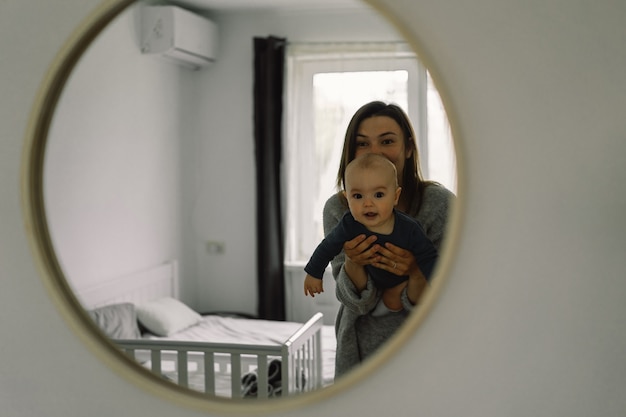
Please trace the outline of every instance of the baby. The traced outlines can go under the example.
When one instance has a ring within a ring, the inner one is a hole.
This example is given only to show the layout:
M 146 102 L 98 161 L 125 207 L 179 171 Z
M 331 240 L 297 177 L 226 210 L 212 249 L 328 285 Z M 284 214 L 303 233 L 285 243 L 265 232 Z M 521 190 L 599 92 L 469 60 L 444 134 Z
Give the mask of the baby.
M 395 165 L 381 154 L 366 154 L 355 159 L 347 165 L 345 174 L 344 195 L 348 202 L 349 210 L 338 224 L 325 238 L 316 249 L 305 268 L 306 276 L 304 284 L 305 295 L 313 295 L 323 292 L 322 279 L 325 268 L 334 257 L 341 252 L 344 243 L 362 234 L 369 236 L 373 234 L 377 236 L 376 244 L 383 246 L 387 242 L 410 251 L 414 256 L 423 275 L 429 279 L 438 257 L 437 251 L 416 220 L 396 210 L 401 190 L 398 184 Z M 400 286 L 408 280 L 408 276 L 401 276 L 366 264 L 365 269 L 377 288 L 383 291 Z M 393 303 L 396 307 L 402 305 L 399 299 Z M 393 312 L 399 308 L 390 308 Z

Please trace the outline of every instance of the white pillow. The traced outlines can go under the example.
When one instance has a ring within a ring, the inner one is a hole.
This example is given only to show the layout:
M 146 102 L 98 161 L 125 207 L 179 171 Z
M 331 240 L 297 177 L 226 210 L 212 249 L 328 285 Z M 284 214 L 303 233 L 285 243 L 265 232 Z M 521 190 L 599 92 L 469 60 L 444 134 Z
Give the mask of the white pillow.
M 166 297 L 146 302 L 136 307 L 137 318 L 146 329 L 158 336 L 168 336 L 193 325 L 197 323 L 202 319 L 201 315 L 196 312 L 180 301 L 170 297 Z

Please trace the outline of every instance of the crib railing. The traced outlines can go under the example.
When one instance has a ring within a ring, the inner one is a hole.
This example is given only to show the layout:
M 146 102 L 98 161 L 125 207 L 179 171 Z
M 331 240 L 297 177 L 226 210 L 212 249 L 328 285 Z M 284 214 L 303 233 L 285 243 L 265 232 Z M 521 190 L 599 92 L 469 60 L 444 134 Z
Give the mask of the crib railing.
M 115 344 L 130 356 L 160 376 L 165 376 L 173 372 L 176 376 L 175 384 L 190 388 L 190 374 L 202 380 L 201 388 L 194 385 L 193 389 L 200 390 L 208 395 L 225 395 L 217 391 L 217 377 L 230 377 L 230 397 L 239 398 L 251 396 L 262 398 L 279 395 L 287 395 L 322 388 L 322 351 L 321 344 L 323 320 L 323 313 L 316 313 L 282 344 L 267 345 L 234 344 L 156 339 L 113 340 Z M 250 376 L 254 377 L 254 391 L 244 383 L 250 380 Z M 277 366 L 280 373 L 279 379 L 274 379 Z

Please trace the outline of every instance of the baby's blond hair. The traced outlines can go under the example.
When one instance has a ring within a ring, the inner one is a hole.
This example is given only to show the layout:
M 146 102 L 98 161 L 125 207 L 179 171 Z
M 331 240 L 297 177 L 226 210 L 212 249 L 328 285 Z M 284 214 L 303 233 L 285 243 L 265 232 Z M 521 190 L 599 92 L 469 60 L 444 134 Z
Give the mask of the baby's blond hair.
M 346 188 L 346 184 L 349 174 L 356 169 L 378 169 L 384 172 L 385 175 L 390 175 L 390 180 L 392 180 L 395 187 L 398 187 L 397 170 L 394 164 L 384 156 L 379 154 L 368 153 L 354 159 L 347 165 L 343 183 L 344 191 Z

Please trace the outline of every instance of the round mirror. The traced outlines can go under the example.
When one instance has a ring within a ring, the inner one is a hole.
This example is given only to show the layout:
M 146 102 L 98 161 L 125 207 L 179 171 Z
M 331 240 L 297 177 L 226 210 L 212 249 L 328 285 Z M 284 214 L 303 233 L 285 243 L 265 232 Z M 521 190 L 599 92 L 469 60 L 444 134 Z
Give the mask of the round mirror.
M 124 374 L 158 392 L 198 400 L 201 407 L 224 401 L 246 408 L 249 402 L 229 398 L 283 398 L 282 405 L 331 391 L 361 377 L 407 335 L 397 334 L 370 363 L 335 381 L 335 321 L 340 305 L 335 296 L 333 275 L 324 278 L 325 292 L 313 298 L 303 295 L 304 263 L 324 234 L 322 213 L 325 200 L 336 192 L 335 183 L 341 157 L 343 137 L 352 114 L 365 102 L 379 100 L 396 103 L 413 121 L 423 176 L 456 193 L 456 162 L 448 120 L 430 75 L 398 31 L 369 6 L 357 0 L 332 1 L 254 2 L 255 8 L 242 1 L 192 0 L 163 5 L 118 0 L 98 11 L 61 53 L 38 105 L 28 160 L 26 199 L 37 252 L 49 284 L 61 307 L 90 344 Z M 282 162 L 277 171 L 282 193 L 278 197 L 284 237 L 279 275 L 259 280 L 262 258 L 257 207 L 269 191 L 258 185 L 260 143 L 256 141 L 257 58 L 252 40 L 276 40 L 284 50 L 281 82 L 282 122 L 277 126 Z M 406 322 L 419 323 L 442 280 L 451 245 L 449 239 L 441 246 L 437 277 Z M 211 332 L 210 340 L 186 337 L 197 332 Z

